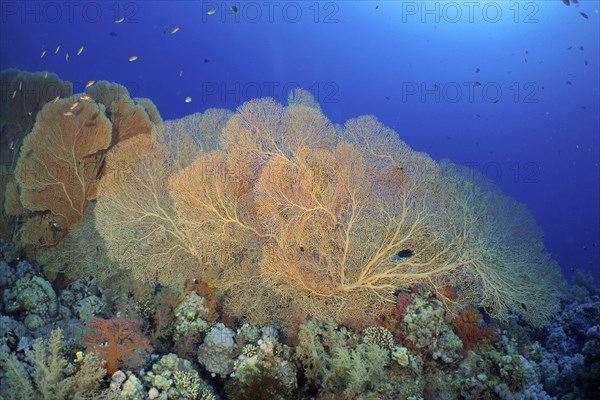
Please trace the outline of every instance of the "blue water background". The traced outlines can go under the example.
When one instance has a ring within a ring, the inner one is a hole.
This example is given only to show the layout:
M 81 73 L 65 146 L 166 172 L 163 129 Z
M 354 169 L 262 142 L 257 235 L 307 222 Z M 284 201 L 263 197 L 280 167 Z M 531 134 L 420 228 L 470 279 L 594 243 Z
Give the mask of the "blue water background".
M 74 83 L 75 92 L 81 92 L 86 81 L 103 79 L 124 84 L 134 96 L 151 98 L 164 119 L 176 118 L 211 107 L 235 108 L 252 97 L 271 96 L 283 102 L 290 87 L 299 86 L 314 92 L 326 115 L 337 124 L 361 114 L 374 114 L 416 150 L 425 151 L 437 160 L 445 158 L 472 167 L 495 181 L 505 193 L 528 205 L 544 232 L 546 246 L 568 276 L 576 268 L 587 269 L 600 279 L 599 88 L 599 1 L 582 1 L 567 8 L 561 1 L 472 2 L 472 15 L 466 2 L 354 1 L 330 2 L 249 2 L 155 1 L 134 2 L 22 1 L 3 0 L 0 4 L 0 68 L 12 67 L 30 71 L 50 71 Z M 82 44 L 86 47 L 80 56 L 74 55 Z M 133 63 L 127 59 L 134 54 L 140 58 Z M 231 5 L 238 6 L 238 13 L 230 12 Z M 62 47 L 56 56 L 53 51 L 59 43 Z M 39 57 L 44 48 L 49 49 L 44 58 Z M 70 62 L 65 60 L 65 51 L 71 54 Z M 123 24 L 113 22 L 125 16 Z

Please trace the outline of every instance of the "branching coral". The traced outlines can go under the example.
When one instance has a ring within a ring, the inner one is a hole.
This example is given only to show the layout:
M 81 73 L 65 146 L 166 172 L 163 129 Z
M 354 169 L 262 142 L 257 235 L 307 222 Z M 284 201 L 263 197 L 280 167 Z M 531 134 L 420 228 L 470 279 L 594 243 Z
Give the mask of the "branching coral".
M 177 220 L 168 192 L 167 179 L 173 168 L 166 164 L 167 155 L 164 148 L 147 136 L 139 135 L 116 145 L 107 156 L 107 171 L 100 184 L 100 194 L 95 210 L 95 218 L 97 230 L 104 239 L 107 253 L 112 260 L 131 272 L 134 279 L 141 284 L 152 282 L 175 283 L 193 275 L 198 272 L 191 267 L 201 255 L 197 248 L 189 238 L 189 234 Z
M 235 314 L 253 319 L 253 312 L 241 313 L 254 307 L 274 313 L 291 305 L 317 318 L 332 318 L 337 321 L 365 319 L 394 298 L 396 289 L 427 285 L 441 296 L 450 287 L 455 295 L 442 298 L 454 313 L 469 305 L 485 307 L 492 315 L 506 320 L 509 310 L 516 310 L 531 323 L 540 325 L 553 313 L 555 301 L 551 293 L 559 286 L 555 267 L 542 246 L 538 228 L 523 207 L 482 182 L 469 182 L 459 172 L 448 172 L 447 164 L 437 164 L 426 155 L 412 150 L 372 116 L 355 118 L 337 130 L 303 94 L 295 94 L 287 108 L 270 99 L 253 100 L 241 106 L 222 129 L 222 149 L 200 154 L 193 162 L 177 164 L 170 156 L 147 156 L 155 164 L 131 174 L 117 191 L 109 180 L 98 202 L 97 224 L 108 247 L 124 245 L 123 236 L 102 228 L 121 220 L 120 229 L 134 233 L 136 248 L 129 253 L 127 247 L 111 254 L 144 278 L 168 284 L 181 279 L 191 272 L 210 271 L 211 285 L 238 295 Z
M 97 180 L 103 159 L 103 153 L 111 144 L 111 123 L 104 115 L 103 106 L 87 101 L 80 101 L 77 96 L 47 104 L 41 111 L 34 129 L 24 140 L 15 174 L 20 192 L 20 200 L 24 208 L 32 212 L 49 213 L 50 222 L 48 229 L 55 227 L 57 231 L 64 231 L 78 223 L 83 216 L 88 201 L 95 196 Z
M 120 164 L 105 162 L 106 156 L 115 145 L 139 136 L 148 137 L 155 142 L 163 141 L 162 121 L 156 107 L 147 99 L 131 99 L 123 86 L 102 81 L 86 89 L 86 94 L 69 97 L 72 85 L 60 81 L 54 74 L 42 73 L 32 74 L 10 70 L 2 72 L 0 78 L 13 94 L 0 93 L 0 141 L 8 145 L 0 147 L 4 161 L 5 151 L 11 151 L 10 157 L 17 161 L 13 179 L 10 175 L 10 163 L 3 166 L 0 172 L 0 196 L 3 203 L 1 218 L 5 218 L 12 238 L 23 243 L 27 254 L 35 258 L 43 258 L 44 254 L 55 246 L 80 223 L 90 201 L 95 199 L 99 180 L 105 172 L 110 172 L 120 168 Z M 16 223 L 12 226 L 11 216 Z M 110 160 L 120 160 L 112 156 Z M 84 235 L 74 235 L 80 238 Z
M 72 95 L 72 85 L 59 79 L 57 75 L 46 72 L 33 73 L 11 69 L 0 71 L 0 214 L 0 236 L 7 238 L 12 238 L 16 227 L 15 216 L 26 212 L 22 208 L 18 199 L 19 195 L 17 187 L 14 181 L 14 172 L 23 140 L 33 127 L 38 113 L 46 103 L 60 97 L 64 98 Z

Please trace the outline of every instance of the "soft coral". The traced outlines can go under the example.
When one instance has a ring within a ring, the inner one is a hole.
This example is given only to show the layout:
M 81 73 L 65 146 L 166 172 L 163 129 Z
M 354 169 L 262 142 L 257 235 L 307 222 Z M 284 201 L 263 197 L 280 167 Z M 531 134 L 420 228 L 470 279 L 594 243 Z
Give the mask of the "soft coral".
M 97 354 L 106 361 L 105 367 L 109 376 L 110 376 L 122 366 L 126 366 L 134 368 L 143 362 L 144 353 L 153 351 L 148 339 L 142 335 L 139 331 L 138 325 L 134 321 L 122 319 L 109 319 L 93 318 L 88 325 L 89 332 L 82 339 L 81 344 Z
M 484 322 L 481 315 L 477 309 L 471 307 L 466 309 L 452 322 L 455 332 L 463 343 L 464 349 L 465 352 L 474 348 L 483 340 L 493 337 L 493 332 Z

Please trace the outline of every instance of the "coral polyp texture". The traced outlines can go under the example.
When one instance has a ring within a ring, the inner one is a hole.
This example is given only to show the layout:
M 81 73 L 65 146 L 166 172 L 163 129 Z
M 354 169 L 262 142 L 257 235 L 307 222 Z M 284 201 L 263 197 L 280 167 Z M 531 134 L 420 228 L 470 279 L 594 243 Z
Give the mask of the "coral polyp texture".
M 188 146 L 174 143 L 187 135 L 143 135 L 117 143 L 107 156 L 107 171 L 100 181 L 94 216 L 96 225 L 112 263 L 131 274 L 140 285 L 160 284 L 172 287 L 193 276 L 203 280 L 222 293 L 225 312 L 258 324 L 271 320 L 285 321 L 294 309 L 317 318 L 342 321 L 372 319 L 386 302 L 395 302 L 395 291 L 427 285 L 454 315 L 471 306 L 480 307 L 504 322 L 514 310 L 532 325 L 543 325 L 557 309 L 556 294 L 562 283 L 557 265 L 543 249 L 542 234 L 526 207 L 503 195 L 493 184 L 448 162 L 437 163 L 427 155 L 413 150 L 373 116 L 361 116 L 338 127 L 326 118 L 308 92 L 295 91 L 286 107 L 269 98 L 252 100 L 240 106 L 233 115 L 213 111 L 202 120 L 206 126 L 218 126 L 228 116 L 218 141 L 212 129 L 209 138 L 197 138 L 205 132 L 188 132 Z M 108 168 L 112 151 L 120 168 Z M 196 156 L 190 158 L 190 146 L 195 146 Z M 186 124 L 178 124 L 177 129 L 185 132 Z M 452 288 L 453 297 L 444 295 Z

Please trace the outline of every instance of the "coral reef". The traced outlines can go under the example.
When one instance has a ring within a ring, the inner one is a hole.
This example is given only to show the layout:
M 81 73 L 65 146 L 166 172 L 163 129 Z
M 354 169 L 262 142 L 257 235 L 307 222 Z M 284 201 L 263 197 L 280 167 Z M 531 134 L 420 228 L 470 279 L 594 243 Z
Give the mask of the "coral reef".
M 56 74 L 45 72 L 32 73 L 13 69 L 0 71 L 0 160 L 3 160 L 0 164 L 0 238 L 13 238 L 17 227 L 15 215 L 25 212 L 19 204 L 19 193 L 14 178 L 14 174 L 17 161 L 24 138 L 29 134 L 36 120 L 37 115 L 45 104 L 59 98 L 65 98 L 72 95 L 72 84 L 59 79 Z
M 337 321 L 369 321 L 393 296 L 394 291 L 426 284 L 440 295 L 452 287 L 454 301 L 442 298 L 453 314 L 469 306 L 486 308 L 487 313 L 506 321 L 512 309 L 533 325 L 541 326 L 557 311 L 556 291 L 561 287 L 557 266 L 544 251 L 540 231 L 526 208 L 507 197 L 480 177 L 468 177 L 461 169 L 447 162 L 437 163 L 423 153 L 415 152 L 371 115 L 352 119 L 338 130 L 303 93 L 296 92 L 287 108 L 269 98 L 247 101 L 228 119 L 221 132 L 220 148 L 205 153 L 199 148 L 192 162 L 189 154 L 180 154 L 185 160 L 177 162 L 179 147 L 165 146 L 135 147 L 136 170 L 121 164 L 125 179 L 103 176 L 96 209 L 96 224 L 112 260 L 131 271 L 139 281 L 173 285 L 200 275 L 229 299 L 222 304 L 228 314 L 262 324 L 271 316 L 284 323 L 294 307 L 317 318 Z M 145 239 L 132 241 L 133 233 Z M 123 150 L 129 157 L 134 150 Z
M 84 234 L 78 233 L 61 250 L 48 255 L 72 230 L 77 229 L 85 215 L 88 204 L 96 198 L 99 179 L 103 173 L 116 171 L 115 157 L 105 158 L 116 144 L 138 136 L 146 136 L 157 142 L 163 140 L 162 119 L 151 101 L 144 99 L 132 99 L 124 87 L 103 81 L 86 89 L 86 94 L 71 96 L 71 86 L 61 81 L 53 74 L 44 73 L 32 74 L 7 71 L 1 77 L 11 80 L 10 87 L 19 87 L 18 96 L 14 96 L 11 102 L 3 102 L 0 120 L 6 121 L 5 128 L 17 124 L 19 128 L 12 133 L 18 137 L 2 138 L 10 141 L 10 146 L 1 146 L 1 152 L 10 147 L 15 166 L 14 171 L 3 171 L 0 175 L 0 199 L 4 205 L 1 217 L 12 218 L 9 222 L 10 234 L 4 235 L 24 244 L 28 257 L 52 264 L 49 270 L 59 271 L 59 262 L 52 260 L 59 257 L 65 265 L 60 266 L 71 272 L 77 269 L 69 264 L 83 265 L 92 257 L 74 258 L 64 263 L 69 258 L 61 253 L 73 251 L 73 244 L 83 247 L 99 248 L 98 240 L 85 242 L 95 232 L 85 223 Z M 31 112 L 23 113 L 22 101 L 31 108 Z M 18 121 L 24 114 L 30 121 L 24 125 Z
M 191 363 L 187 360 L 178 358 L 175 354 L 169 354 L 160 358 L 158 362 L 154 363 L 150 371 L 146 372 L 143 378 L 148 388 L 148 398 L 153 399 L 172 399 L 193 400 L 199 398 L 207 399 L 216 398 L 215 394 L 210 386 L 200 378 L 198 372 L 193 368 Z
M 78 95 L 46 104 L 40 112 L 32 132 L 25 137 L 15 171 L 16 182 L 19 188 L 21 206 L 30 212 L 45 213 L 40 224 L 35 220 L 25 224 L 19 237 L 23 244 L 42 247 L 56 245 L 67 231 L 75 226 L 81 219 L 89 200 L 95 197 L 97 180 L 103 159 L 103 152 L 110 146 L 112 137 L 110 120 L 104 115 L 104 107 L 93 102 L 81 100 Z M 48 242 L 40 243 L 40 237 L 47 238 Z
M 289 347 L 280 344 L 274 336 L 268 334 L 261 336 L 265 339 L 258 339 L 255 344 L 247 344 L 243 347 L 242 352 L 234 362 L 234 368 L 225 387 L 228 396 L 232 399 L 287 399 L 291 398 L 297 389 L 297 372 Z
M 60 288 L 52 288 L 58 302 L 56 317 L 50 317 L 47 305 L 26 308 L 0 317 L 0 382 L 3 398 L 50 398 L 45 392 L 50 385 L 64 387 L 54 398 L 116 398 L 136 400 L 148 399 L 201 399 L 304 398 L 409 399 L 438 398 L 526 399 L 535 398 L 593 399 L 597 393 L 597 373 L 600 368 L 600 321 L 599 291 L 589 282 L 575 284 L 562 296 L 563 313 L 544 332 L 525 327 L 516 315 L 492 335 L 463 352 L 456 342 L 459 337 L 447 334 L 457 325 L 446 320 L 447 309 L 430 291 L 420 287 L 406 297 L 393 332 L 382 327 L 369 327 L 358 333 L 333 323 L 310 319 L 300 326 L 297 348 L 290 348 L 280 343 L 278 331 L 272 326 L 258 326 L 247 323 L 230 330 L 221 324 L 213 325 L 204 338 L 200 335 L 194 339 L 198 345 L 198 358 L 181 358 L 171 354 L 150 356 L 151 366 L 147 369 L 132 364 L 114 372 L 109 382 L 105 377 L 106 357 L 95 353 L 84 354 L 79 351 L 76 326 L 82 327 L 82 320 L 97 312 L 115 315 L 103 291 L 97 288 L 95 279 L 87 277 Z M 20 247 L 0 241 L 0 283 L 6 299 L 11 299 L 11 305 L 2 300 L 0 309 L 5 315 L 15 301 L 16 281 L 37 282 L 43 287 L 51 287 L 35 265 L 20 259 Z M 58 329 L 51 333 L 46 327 L 32 331 L 24 322 L 34 311 L 45 316 L 44 324 L 68 327 L 68 340 L 63 340 Z M 180 311 L 205 304 L 198 295 L 189 294 L 179 302 Z M 191 327 L 199 314 L 194 312 L 192 318 L 170 323 Z M 36 290 L 24 290 L 33 297 L 47 295 L 38 285 Z
M 182 335 L 190 335 L 197 336 L 207 332 L 210 328 L 210 324 L 209 320 L 211 311 L 205 306 L 205 299 L 192 291 L 175 309 L 174 312 L 175 317 L 173 338 L 176 342 Z
M 463 344 L 459 338 L 450 328 L 445 322 L 445 309 L 439 300 L 418 296 L 407 306 L 401 325 L 404 339 L 414 348 L 429 353 L 435 359 L 440 358 L 445 362 L 450 363 L 458 359 L 463 350 Z
M 198 362 L 205 367 L 207 371 L 224 377 L 230 374 L 234 368 L 234 358 L 239 351 L 239 347 L 234 340 L 235 332 L 221 324 L 215 324 L 207 334 L 202 344 L 198 349 Z
M 0 352 L 0 364 L 5 373 L 2 383 L 2 391 L 1 395 L 3 399 L 35 400 L 42 399 L 67 399 L 80 400 L 93 398 L 98 399 L 118 399 L 116 393 L 101 387 L 101 380 L 105 373 L 100 363 L 92 353 L 77 361 L 77 365 L 70 364 L 62 355 L 62 334 L 60 330 L 54 330 L 47 340 L 39 339 L 33 344 L 33 348 L 29 353 L 33 368 L 33 378 L 31 379 L 27 370 L 27 366 L 23 363 L 13 354 Z
M 18 167 L 15 179 L 1 171 L 0 189 L 5 211 L 19 216 L 7 230 L 22 243 L 0 242 L 0 399 L 74 398 L 169 399 L 464 399 L 597 399 L 600 368 L 600 291 L 586 275 L 578 274 L 565 291 L 555 264 L 542 247 L 541 232 L 525 207 L 502 195 L 496 187 L 450 163 L 414 151 L 372 116 L 357 117 L 340 126 L 332 125 L 309 92 L 298 89 L 289 94 L 287 107 L 269 99 L 250 100 L 235 112 L 213 109 L 165 124 L 149 99 L 132 99 L 122 85 L 101 81 L 86 89 L 87 96 L 70 96 L 70 86 L 61 82 L 59 95 L 34 105 L 37 121 L 14 120 L 7 92 L 0 92 L 0 127 L 15 126 L 22 141 L 10 155 Z M 5 70 L 0 76 L 14 91 L 18 86 L 42 88 L 40 77 Z M 51 183 L 60 183 L 65 193 L 57 192 Z M 6 131 L 0 130 L 0 141 L 7 140 Z M 19 104 L 28 102 L 17 92 Z M 25 170 L 46 172 L 27 175 Z
M 308 320 L 301 328 L 299 334 L 299 344 L 296 350 L 296 356 L 302 367 L 307 378 L 315 384 L 320 384 L 324 393 L 329 393 L 349 398 L 372 391 L 377 392 L 384 384 L 386 380 L 386 367 L 390 359 L 389 351 L 376 344 L 370 344 L 360 343 L 357 335 L 342 328 L 338 328 L 335 324 Z

